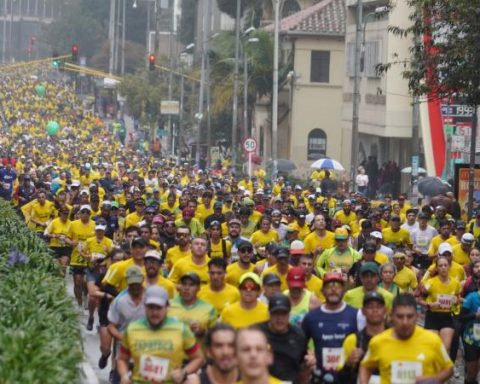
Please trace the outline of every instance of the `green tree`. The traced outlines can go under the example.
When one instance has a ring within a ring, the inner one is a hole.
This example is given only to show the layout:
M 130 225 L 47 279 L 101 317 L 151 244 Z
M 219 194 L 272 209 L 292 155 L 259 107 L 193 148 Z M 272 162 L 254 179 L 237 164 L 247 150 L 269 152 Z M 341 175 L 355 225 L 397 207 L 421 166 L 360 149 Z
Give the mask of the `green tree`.
M 411 39 L 410 56 L 407 60 L 399 60 L 405 67 L 402 74 L 408 81 L 409 88 L 414 96 L 425 96 L 430 100 L 434 98 L 438 99 L 455 98 L 474 108 L 474 128 L 477 124 L 477 109 L 480 104 L 480 51 L 477 46 L 480 39 L 480 8 L 477 1 L 467 0 L 406 0 L 410 8 L 410 26 L 406 28 L 395 26 L 389 28 L 394 35 Z M 476 129 L 472 129 L 470 163 L 469 200 L 469 217 L 471 217 L 473 201 Z M 392 63 L 380 66 L 379 70 L 388 70 Z

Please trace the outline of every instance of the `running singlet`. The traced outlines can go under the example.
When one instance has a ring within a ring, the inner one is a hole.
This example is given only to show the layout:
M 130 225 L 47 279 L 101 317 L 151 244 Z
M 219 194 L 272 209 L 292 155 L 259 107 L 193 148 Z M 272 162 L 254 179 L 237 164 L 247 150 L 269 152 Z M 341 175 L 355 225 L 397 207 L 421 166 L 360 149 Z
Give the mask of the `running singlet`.
M 357 331 L 357 314 L 358 310 L 344 303 L 338 311 L 330 311 L 325 309 L 325 305 L 311 311 L 303 319 L 302 326 L 307 340 L 312 339 L 314 343 L 317 366 L 322 372 L 332 376 L 332 382 L 335 382 L 337 374 L 336 369 L 339 364 L 342 353 L 342 345 L 344 340 L 348 335 Z

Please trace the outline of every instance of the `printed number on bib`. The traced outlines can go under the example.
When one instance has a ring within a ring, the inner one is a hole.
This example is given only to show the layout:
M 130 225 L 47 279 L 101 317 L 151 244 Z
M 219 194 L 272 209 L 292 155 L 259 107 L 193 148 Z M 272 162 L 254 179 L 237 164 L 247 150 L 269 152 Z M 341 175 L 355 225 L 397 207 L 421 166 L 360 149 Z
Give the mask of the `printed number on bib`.
M 440 305 L 440 308 L 445 309 L 450 309 L 455 303 L 455 296 L 446 294 L 438 294 L 437 296 L 437 300 Z
M 342 348 L 323 348 L 322 351 L 322 361 L 323 369 L 329 371 L 336 370 L 341 358 L 342 350 Z
M 140 368 L 139 372 L 142 377 L 150 381 L 155 383 L 159 383 L 163 381 L 167 378 L 169 363 L 169 359 L 166 359 L 148 355 L 141 355 L 140 362 Z
M 394 361 L 391 365 L 391 384 L 416 384 L 416 378 L 422 375 L 422 364 L 419 362 L 410 362 Z

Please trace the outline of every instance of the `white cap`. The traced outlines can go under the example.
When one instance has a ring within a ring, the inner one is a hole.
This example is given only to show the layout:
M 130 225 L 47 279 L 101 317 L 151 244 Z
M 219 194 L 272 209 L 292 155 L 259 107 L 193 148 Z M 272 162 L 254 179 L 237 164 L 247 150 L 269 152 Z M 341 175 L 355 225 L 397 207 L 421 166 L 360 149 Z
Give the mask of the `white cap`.
M 84 204 L 86 205 L 81 205 L 79 211 L 79 212 L 85 209 L 90 210 L 88 211 L 92 212 L 92 210 L 90 206 L 91 205 L 88 205 Z
M 383 239 L 383 236 L 381 232 L 377 231 L 374 231 L 370 233 L 370 236 L 376 239 Z
M 95 226 L 95 230 L 100 230 L 105 231 L 106 229 L 106 225 L 98 224 Z
M 102 203 L 102 206 L 111 206 L 112 204 L 112 202 L 108 200 L 104 200 Z
M 85 169 L 91 169 L 91 164 L 87 162 L 86 164 L 85 162 L 85 167 L 84 165 Z
M 161 253 L 155 250 L 148 250 L 145 254 L 144 258 L 153 258 L 157 260 L 161 260 Z
M 80 181 L 76 180 L 72 180 L 71 186 L 74 187 L 79 187 L 81 185 Z
M 301 186 L 297 184 L 298 185 L 295 185 L 294 189 L 297 190 L 302 190 L 302 187 Z
M 298 240 L 293 240 L 290 246 L 290 253 L 295 254 L 303 254 L 305 250 L 304 244 L 302 241 Z
M 444 242 L 440 244 L 438 248 L 438 253 L 439 255 L 443 255 L 445 252 L 449 252 L 453 254 L 453 250 L 451 245 L 449 243 L 445 242 Z
M 256 192 L 257 196 L 259 194 L 264 194 L 264 190 L 260 188 L 259 189 L 258 188 Z
M 474 238 L 473 234 L 469 233 L 465 233 L 462 235 L 461 242 L 464 243 L 470 243 L 474 242 L 475 238 Z
M 82 189 L 80 192 L 80 196 L 81 194 L 85 194 L 89 195 L 90 194 L 88 190 L 89 189 Z

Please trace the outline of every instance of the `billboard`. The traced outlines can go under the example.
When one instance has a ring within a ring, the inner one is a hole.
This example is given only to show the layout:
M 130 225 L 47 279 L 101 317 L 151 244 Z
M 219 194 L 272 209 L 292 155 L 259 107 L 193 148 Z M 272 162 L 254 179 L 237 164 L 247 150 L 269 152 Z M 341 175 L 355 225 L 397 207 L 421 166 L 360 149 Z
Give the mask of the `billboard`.
M 469 179 L 469 164 L 455 164 L 455 192 L 456 198 L 462 210 L 467 210 L 468 195 Z M 476 201 L 480 201 L 480 165 L 475 165 L 474 190 L 474 198 Z

